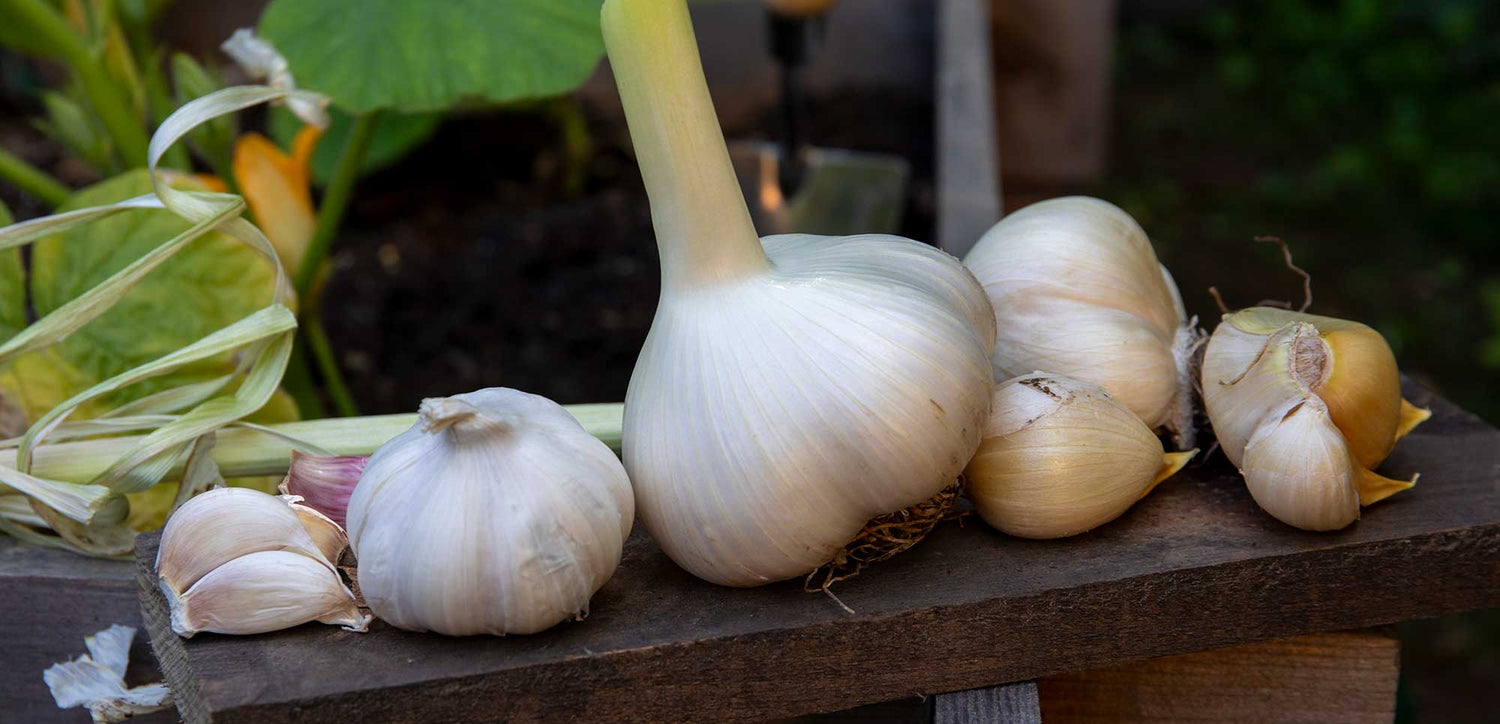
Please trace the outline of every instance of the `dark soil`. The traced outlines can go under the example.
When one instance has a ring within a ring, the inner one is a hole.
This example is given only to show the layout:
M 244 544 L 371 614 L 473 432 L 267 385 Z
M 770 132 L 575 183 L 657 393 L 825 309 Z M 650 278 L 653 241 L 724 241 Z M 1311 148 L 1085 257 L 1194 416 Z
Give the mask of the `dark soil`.
M 511 386 L 567 403 L 622 400 L 657 303 L 659 272 L 647 200 L 621 119 L 590 117 L 593 152 L 582 169 L 570 168 L 557 129 L 542 115 L 515 112 L 452 119 L 434 139 L 397 166 L 364 180 L 336 251 L 334 272 L 324 297 L 324 320 L 362 413 L 413 411 L 421 398 L 492 386 Z M 914 238 L 929 239 L 932 226 L 932 114 L 923 103 L 893 109 L 886 98 L 845 97 L 818 101 L 809 109 L 810 135 L 819 145 L 896 153 L 913 161 L 914 177 L 903 233 Z M 768 115 L 755 129 L 728 129 L 730 137 L 767 137 L 775 119 Z

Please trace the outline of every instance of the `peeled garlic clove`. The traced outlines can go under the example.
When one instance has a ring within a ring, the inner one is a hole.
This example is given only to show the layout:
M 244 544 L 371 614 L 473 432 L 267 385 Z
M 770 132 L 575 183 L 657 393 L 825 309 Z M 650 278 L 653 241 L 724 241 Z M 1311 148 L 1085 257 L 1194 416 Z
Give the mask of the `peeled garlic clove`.
M 282 550 L 296 552 L 321 561 L 332 571 L 336 556 L 330 559 L 323 552 L 328 544 L 320 545 L 308 532 L 299 516 L 287 503 L 276 496 L 245 488 L 220 488 L 207 491 L 184 503 L 169 519 L 163 531 L 157 558 L 157 574 L 172 592 L 183 592 L 209 572 L 233 559 L 253 552 Z
M 289 551 L 261 551 L 241 556 L 217 567 L 180 595 L 164 589 L 171 611 L 171 627 L 178 635 L 188 638 L 200 632 L 245 635 L 275 631 L 314 621 L 339 625 L 350 631 L 366 631 L 371 618 L 359 611 L 352 593 L 322 560 Z
M 346 524 L 346 512 L 349 499 L 368 460 L 367 456 L 315 456 L 293 451 L 287 475 L 278 488 L 280 493 L 301 496 L 304 504 L 323 514 L 342 527 Z
M 1413 485 L 1374 474 L 1373 469 L 1387 456 L 1397 441 L 1429 415 L 1401 398 L 1399 374 L 1393 354 L 1378 332 L 1355 322 L 1271 308 L 1253 308 L 1226 315 L 1207 345 L 1202 366 L 1202 390 L 1208 415 L 1226 456 L 1241 469 L 1256 501 L 1275 518 L 1310 531 L 1342 528 L 1357 519 L 1359 506 L 1372 503 Z
M 1167 429 L 1179 447 L 1190 447 L 1194 439 L 1191 358 L 1199 334 L 1185 312 L 1172 276 L 1161 266 L 1144 231 L 1126 212 L 1107 202 L 1089 197 L 1066 197 L 1039 202 L 1011 214 L 989 230 L 964 260 L 984 287 L 994 307 L 997 332 L 993 361 L 995 379 L 1000 380 L 1042 369 L 1100 385 L 1152 429 Z
M 587 613 L 590 597 L 611 577 L 619 562 L 635 513 L 630 483 L 618 458 L 601 442 L 589 435 L 571 415 L 551 400 L 509 389 L 493 388 L 451 397 L 423 400 L 417 424 L 379 448 L 370 459 L 348 507 L 349 535 L 358 560 L 358 585 L 370 609 L 383 620 L 403 629 L 458 635 L 532 633 Z
M 871 519 L 931 500 L 951 484 L 977 446 L 989 399 L 994 315 L 977 281 L 954 259 L 927 245 L 894 236 L 825 237 L 795 234 L 757 238 L 731 165 L 704 80 L 686 4 L 679 0 L 606 0 L 602 15 L 604 35 L 650 201 L 662 266 L 662 297 L 625 397 L 622 450 L 643 522 L 671 559 L 700 578 L 724 585 L 751 586 L 805 575 L 832 559 Z
M 969 494 L 983 520 L 1005 533 L 1028 538 L 1055 538 L 1078 534 L 1115 519 L 1190 460 L 1196 452 L 1164 453 L 1161 443 L 1126 406 L 1093 384 L 1057 375 L 1034 373 L 997 384 L 983 443 L 964 472 Z

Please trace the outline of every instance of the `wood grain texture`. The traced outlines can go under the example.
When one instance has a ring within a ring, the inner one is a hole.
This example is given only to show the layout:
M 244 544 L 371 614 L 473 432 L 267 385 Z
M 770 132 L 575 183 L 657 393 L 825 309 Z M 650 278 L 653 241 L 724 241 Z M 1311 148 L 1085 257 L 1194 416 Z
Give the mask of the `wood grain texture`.
M 1015 683 L 936 695 L 935 699 L 934 724 L 976 724 L 980 723 L 1007 724 L 1041 724 L 1042 719 L 1037 682 L 1020 682 Z
M 939 42 L 936 97 L 937 107 L 937 182 L 938 190 L 937 246 L 955 256 L 962 257 L 1001 216 L 1000 155 L 997 146 L 992 80 L 993 68 L 990 40 L 990 9 L 988 0 L 939 0 L 937 9 Z
M 141 620 L 132 563 L 92 559 L 57 550 L 37 548 L 0 535 L 0 609 L 7 613 L 0 617 L 0 721 L 39 723 L 91 721 L 83 709 L 58 710 L 41 675 L 50 665 L 78 657 L 86 652 L 84 638 L 117 623 L 137 627 L 138 633 L 132 647 L 127 682 L 134 685 L 161 681 Z M 135 718 L 137 722 L 171 722 L 177 719 L 171 711 Z
M 804 594 L 798 581 L 745 590 L 722 588 L 695 579 L 674 565 L 639 528 L 615 577 L 595 596 L 588 620 L 532 636 L 458 639 L 402 632 L 378 623 L 365 635 L 314 624 L 270 635 L 157 640 L 167 679 L 189 710 L 213 715 L 215 721 L 475 720 L 560 718 L 702 720 L 745 720 L 823 712 L 909 696 L 975 688 L 1138 660 L 1317 632 L 1358 628 L 1500 604 L 1500 432 L 1420 389 L 1407 390 L 1412 400 L 1434 406 L 1435 418 L 1401 444 L 1383 471 L 1397 477 L 1423 471 L 1419 486 L 1366 510 L 1363 519 L 1344 531 L 1320 535 L 1286 527 L 1259 510 L 1223 457 L 1183 472 L 1114 523 L 1070 540 L 1028 541 L 1004 536 L 975 522 L 946 524 L 916 548 L 839 586 L 837 592 L 858 614 L 848 615 L 823 596 Z M 138 556 L 143 565 L 154 558 L 155 538 L 142 536 Z
M 1323 724 L 1388 724 L 1394 719 L 1400 648 L 1396 638 L 1378 633 L 1354 632 L 1312 635 L 1149 660 L 1114 667 L 1048 677 L 1038 682 L 1042 715 L 1047 724 L 1087 724 L 1105 722 L 1263 722 Z

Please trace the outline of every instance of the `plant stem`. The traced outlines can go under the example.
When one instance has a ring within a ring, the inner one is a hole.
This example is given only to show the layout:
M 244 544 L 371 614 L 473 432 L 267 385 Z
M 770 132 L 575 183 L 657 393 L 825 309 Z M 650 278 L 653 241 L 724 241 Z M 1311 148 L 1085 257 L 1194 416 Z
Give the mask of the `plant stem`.
M 73 72 L 114 143 L 117 153 L 127 167 L 146 166 L 148 140 L 141 119 L 135 116 L 110 79 L 101 62 L 59 14 L 43 0 L 6 0 L 6 4 L 18 19 L 61 55 Z
M 319 419 L 327 416 L 327 411 L 320 398 L 303 344 L 295 344 L 285 373 L 282 380 L 282 386 L 296 402 L 300 416 L 304 419 Z
M 415 424 L 417 415 L 403 414 L 317 420 L 277 424 L 268 427 L 338 455 L 369 455 L 378 447 Z M 36 449 L 33 458 L 33 475 L 48 480 L 71 483 L 87 483 L 109 468 L 118 458 L 140 442 L 144 436 L 134 435 L 42 445 Z M 212 456 L 225 478 L 261 475 L 280 475 L 286 472 L 292 447 L 286 440 L 251 429 L 231 426 L 218 430 Z M 618 403 L 564 405 L 588 432 L 618 452 L 620 446 L 623 405 Z M 14 467 L 14 450 L 0 450 L 0 467 Z M 174 480 L 181 476 L 179 467 L 169 472 L 165 479 Z
M 359 415 L 358 408 L 344 380 L 336 357 L 330 344 L 318 309 L 311 308 L 303 312 L 300 320 L 303 337 L 311 351 L 314 361 L 332 399 L 335 410 L 340 416 L 351 417 Z
M 295 278 L 295 286 L 300 299 L 310 294 L 345 213 L 381 112 L 377 109 L 357 117 L 340 155 L 333 175 L 321 201 L 316 225 Z
M 71 194 L 70 189 L 47 174 L 6 151 L 0 147 L 0 176 L 8 180 L 16 186 L 52 207 L 60 206 Z
M 737 280 L 766 271 L 769 266 L 736 178 L 706 83 L 685 0 L 606 0 L 601 15 L 603 34 L 648 196 L 660 253 L 663 292 Z

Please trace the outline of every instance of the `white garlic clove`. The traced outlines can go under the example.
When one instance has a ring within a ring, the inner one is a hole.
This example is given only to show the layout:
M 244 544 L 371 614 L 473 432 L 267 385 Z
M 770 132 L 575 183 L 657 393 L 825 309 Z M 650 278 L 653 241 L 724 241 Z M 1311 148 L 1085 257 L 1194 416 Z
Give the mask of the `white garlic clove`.
M 587 433 L 572 416 L 549 399 L 497 387 L 452 397 L 423 400 L 417 424 L 378 449 L 370 459 L 347 509 L 350 539 L 358 560 L 358 579 L 362 595 L 376 616 L 399 628 L 456 635 L 533 633 L 587 613 L 590 597 L 614 574 L 633 521 L 634 499 L 624 468 L 609 448 Z
M 236 558 L 214 569 L 179 596 L 162 585 L 171 610 L 171 625 L 174 632 L 187 639 L 200 632 L 244 635 L 271 632 L 314 621 L 338 625 L 352 631 L 366 631 L 371 618 L 359 611 L 352 593 L 322 560 L 287 551 L 260 551 Z
M 1358 518 L 1360 503 L 1347 445 L 1329 418 L 1325 407 L 1316 399 L 1300 406 L 1275 425 L 1251 440 L 1244 451 L 1243 472 L 1250 494 L 1262 508 L 1281 521 L 1306 530 L 1323 531 L 1343 528 Z
M 1196 452 L 1164 453 L 1159 439 L 1123 404 L 1093 384 L 1058 375 L 1035 373 L 998 383 L 983 443 L 965 471 L 968 493 L 982 519 L 1008 534 L 1029 538 L 1055 538 L 1078 534 L 1113 520 L 1183 466 Z
M 286 502 L 276 496 L 245 488 L 220 488 L 207 491 L 191 499 L 171 515 L 163 531 L 156 563 L 158 575 L 171 591 L 184 592 L 206 574 L 229 561 L 253 552 L 283 550 L 296 552 L 320 561 L 331 571 L 336 558 L 328 559 L 323 552 L 327 542 L 322 546 L 309 534 L 300 517 Z
M 984 287 L 995 309 L 997 332 L 993 361 L 996 381 L 1040 369 L 1100 385 L 1132 410 L 1149 428 L 1172 431 L 1176 445 L 1186 448 L 1193 443 L 1191 357 L 1199 336 L 1193 321 L 1188 319 L 1173 278 L 1159 262 L 1144 231 L 1127 213 L 1106 201 L 1084 197 L 1064 197 L 1036 203 L 1011 214 L 989 230 L 964 260 Z
M 343 528 L 328 516 L 306 504 L 299 495 L 281 495 L 280 497 L 293 511 L 325 560 L 337 564 L 343 552 L 348 546 L 348 538 Z

